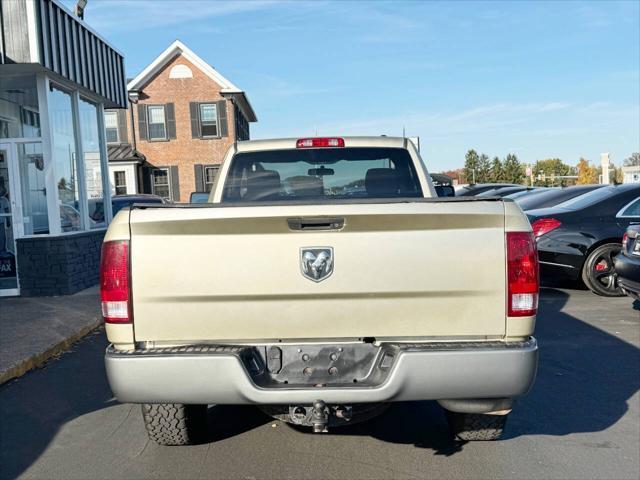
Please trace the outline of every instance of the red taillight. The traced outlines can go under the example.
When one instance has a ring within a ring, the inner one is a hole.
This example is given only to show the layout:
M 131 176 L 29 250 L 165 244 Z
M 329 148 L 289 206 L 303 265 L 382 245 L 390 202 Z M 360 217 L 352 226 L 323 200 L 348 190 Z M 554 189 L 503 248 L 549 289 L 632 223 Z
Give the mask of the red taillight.
M 100 285 L 102 305 L 102 313 L 106 323 L 127 323 L 131 322 L 129 295 L 129 245 L 127 241 L 109 241 L 102 244 L 100 271 Z
M 543 218 L 534 221 L 532 225 L 533 234 L 537 238 L 548 233 L 557 228 L 561 226 L 561 222 L 559 220 L 552 218 Z
M 314 138 L 308 138 L 298 139 L 296 143 L 296 148 L 308 148 L 331 147 L 345 147 L 344 138 L 334 138 L 316 137 Z
M 628 236 L 627 232 L 625 232 L 622 239 L 622 250 L 626 250 L 628 242 Z
M 537 310 L 539 285 L 538 266 L 538 257 L 535 239 L 531 232 L 508 232 L 506 237 L 507 249 L 508 316 L 513 317 L 535 315 Z

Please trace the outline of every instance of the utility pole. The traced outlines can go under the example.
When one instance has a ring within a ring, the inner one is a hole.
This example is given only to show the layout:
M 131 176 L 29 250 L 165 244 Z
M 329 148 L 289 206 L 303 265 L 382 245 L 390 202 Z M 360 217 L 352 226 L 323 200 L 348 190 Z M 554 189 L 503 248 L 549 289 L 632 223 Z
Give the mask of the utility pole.
M 609 178 L 609 169 L 610 163 L 609 154 L 608 152 L 606 153 L 602 153 L 601 156 L 602 178 L 601 183 L 604 184 L 608 184 L 610 183 Z

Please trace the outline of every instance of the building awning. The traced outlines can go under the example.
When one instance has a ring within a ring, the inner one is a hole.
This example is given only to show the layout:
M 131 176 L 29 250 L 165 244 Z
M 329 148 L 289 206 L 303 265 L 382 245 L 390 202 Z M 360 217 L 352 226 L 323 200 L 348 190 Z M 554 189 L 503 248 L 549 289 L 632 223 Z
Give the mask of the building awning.
M 136 150 L 129 144 L 119 144 L 115 145 L 107 145 L 108 161 L 111 162 L 132 162 L 141 163 L 146 160 L 145 156 Z

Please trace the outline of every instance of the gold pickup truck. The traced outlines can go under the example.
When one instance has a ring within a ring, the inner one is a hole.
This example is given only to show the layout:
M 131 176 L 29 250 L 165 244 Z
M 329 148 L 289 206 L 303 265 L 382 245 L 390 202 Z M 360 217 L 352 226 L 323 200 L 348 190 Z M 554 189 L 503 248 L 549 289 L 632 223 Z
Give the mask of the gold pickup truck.
M 516 204 L 503 199 L 466 197 L 439 198 L 415 146 L 405 138 L 373 137 L 287 139 L 239 142 L 229 149 L 207 204 L 134 206 L 117 214 L 109 228 L 102 249 L 101 274 L 102 307 L 109 344 L 105 358 L 107 375 L 114 394 L 122 402 L 140 403 L 150 438 L 161 444 L 181 445 L 203 440 L 208 404 L 252 404 L 285 421 L 311 428 L 316 432 L 369 418 L 391 402 L 436 400 L 445 408 L 453 434 L 461 440 L 494 440 L 501 434 L 514 398 L 528 392 L 534 380 L 537 364 L 537 345 L 533 335 L 538 298 L 538 268 L 536 247 L 529 223 Z

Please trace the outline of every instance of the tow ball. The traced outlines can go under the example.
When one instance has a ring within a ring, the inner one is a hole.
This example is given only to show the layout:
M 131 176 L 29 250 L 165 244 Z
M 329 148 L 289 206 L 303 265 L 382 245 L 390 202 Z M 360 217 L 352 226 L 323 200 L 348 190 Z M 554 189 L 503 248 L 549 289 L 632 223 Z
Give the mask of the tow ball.
M 352 407 L 340 405 L 327 405 L 325 401 L 321 400 L 315 400 L 312 405 L 307 407 L 299 405 L 289 407 L 289 419 L 286 421 L 299 425 L 311 426 L 314 433 L 327 433 L 330 426 L 336 426 L 343 425 L 350 422 L 352 417 Z
M 311 415 L 311 421 L 314 434 L 315 433 L 324 433 L 328 432 L 329 414 L 329 409 L 326 404 L 323 400 L 317 400 L 313 403 L 313 407 Z

